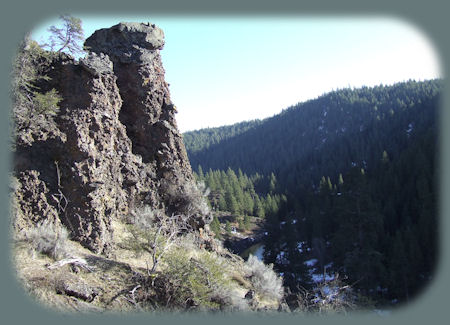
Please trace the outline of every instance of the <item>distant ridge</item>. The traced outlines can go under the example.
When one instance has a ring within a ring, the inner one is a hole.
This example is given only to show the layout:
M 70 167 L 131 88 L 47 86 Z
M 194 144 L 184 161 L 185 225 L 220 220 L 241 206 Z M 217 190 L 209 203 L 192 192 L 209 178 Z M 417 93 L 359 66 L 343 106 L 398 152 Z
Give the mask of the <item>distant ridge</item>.
M 191 164 L 194 170 L 201 164 L 204 170 L 233 168 L 251 174 L 256 172 L 264 174 L 275 172 L 278 177 L 291 178 L 290 183 L 312 184 L 319 181 L 320 177 L 325 174 L 335 177 L 355 164 L 368 168 L 375 167 L 383 150 L 394 153 L 400 152 L 413 137 L 435 123 L 436 105 L 441 87 L 440 79 L 425 81 L 407 81 L 388 86 L 364 87 L 356 89 L 345 89 L 329 92 L 317 98 L 291 106 L 274 117 L 214 128 L 203 129 L 184 133 L 183 137 Z M 407 132 L 412 126 L 413 130 Z

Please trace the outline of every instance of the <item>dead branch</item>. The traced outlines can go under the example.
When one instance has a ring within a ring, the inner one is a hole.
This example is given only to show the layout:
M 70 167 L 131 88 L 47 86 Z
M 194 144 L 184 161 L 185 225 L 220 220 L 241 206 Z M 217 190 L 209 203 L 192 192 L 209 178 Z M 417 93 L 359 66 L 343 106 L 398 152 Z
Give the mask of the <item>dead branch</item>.
M 140 284 L 136 286 L 130 291 L 131 296 L 131 300 L 127 299 L 130 302 L 137 308 L 140 309 L 140 308 L 137 302 L 136 303 L 135 295 L 135 291 L 142 286 Z
M 63 266 L 67 264 L 68 264 L 82 268 L 90 272 L 92 272 L 95 270 L 90 266 L 89 266 L 87 262 L 83 258 L 75 257 L 71 257 L 73 258 L 68 258 L 60 260 L 52 264 L 47 265 L 47 268 L 51 270 L 51 269 L 55 269 Z

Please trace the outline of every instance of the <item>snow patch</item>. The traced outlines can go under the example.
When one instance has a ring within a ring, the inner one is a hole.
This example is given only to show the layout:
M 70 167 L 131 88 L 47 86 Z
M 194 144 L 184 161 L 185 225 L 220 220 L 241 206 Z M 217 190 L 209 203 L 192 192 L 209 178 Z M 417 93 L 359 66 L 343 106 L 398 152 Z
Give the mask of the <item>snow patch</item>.
M 308 260 L 303 263 L 309 267 L 313 267 L 318 261 L 318 260 L 314 258 L 309 260 Z
M 313 282 L 315 283 L 319 283 L 324 281 L 331 281 L 335 279 L 334 273 L 333 275 L 326 273 L 324 278 L 323 274 L 312 273 L 311 276 Z
M 304 252 L 303 251 L 303 246 L 307 243 L 305 242 L 298 242 L 297 244 L 297 248 L 300 253 Z
M 406 128 L 406 133 L 408 137 L 409 137 L 414 128 L 413 123 L 409 123 L 408 126 L 407 130 Z
M 289 264 L 288 260 L 285 257 L 285 253 L 284 251 L 280 251 L 278 255 L 276 257 L 276 261 L 278 264 L 285 265 Z

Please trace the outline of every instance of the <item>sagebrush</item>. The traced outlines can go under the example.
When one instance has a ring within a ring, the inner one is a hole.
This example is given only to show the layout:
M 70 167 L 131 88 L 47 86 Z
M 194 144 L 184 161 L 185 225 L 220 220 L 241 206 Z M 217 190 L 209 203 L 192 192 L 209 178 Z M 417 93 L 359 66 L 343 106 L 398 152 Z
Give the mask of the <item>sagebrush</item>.
M 68 231 L 62 225 L 58 225 L 48 220 L 44 220 L 36 225 L 36 227 L 28 229 L 25 235 L 26 240 L 31 243 L 32 247 L 35 251 L 49 256 L 56 260 L 64 258 L 69 255 L 69 248 L 68 244 L 69 238 Z
M 266 265 L 256 257 L 252 255 L 250 255 L 246 263 L 247 270 L 248 276 L 250 280 L 255 288 L 256 293 L 263 297 L 280 300 L 283 296 L 283 287 L 282 278 L 277 275 L 274 271 L 272 265 Z

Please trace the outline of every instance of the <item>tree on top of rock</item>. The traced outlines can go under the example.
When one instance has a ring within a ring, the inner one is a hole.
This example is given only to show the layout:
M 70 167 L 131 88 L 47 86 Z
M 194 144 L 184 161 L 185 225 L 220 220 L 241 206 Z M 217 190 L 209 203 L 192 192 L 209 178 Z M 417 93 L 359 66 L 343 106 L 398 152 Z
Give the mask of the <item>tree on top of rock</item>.
M 73 17 L 66 14 L 59 17 L 63 21 L 63 26 L 60 28 L 54 25 L 53 25 L 47 30 L 52 34 L 49 38 L 50 44 L 43 44 L 42 47 L 48 47 L 52 51 L 69 53 L 75 55 L 83 52 L 82 46 L 79 44 L 84 41 L 84 32 L 82 27 L 82 23 L 81 19 Z M 55 48 L 60 47 L 57 49 Z

